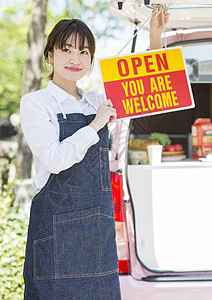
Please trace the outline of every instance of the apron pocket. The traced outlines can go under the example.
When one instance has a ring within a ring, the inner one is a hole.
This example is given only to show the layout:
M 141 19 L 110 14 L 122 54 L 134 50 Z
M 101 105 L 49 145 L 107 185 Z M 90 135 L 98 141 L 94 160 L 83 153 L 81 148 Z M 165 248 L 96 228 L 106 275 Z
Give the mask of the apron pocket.
M 100 267 L 100 272 L 104 274 L 111 274 L 117 272 L 118 272 L 118 258 L 117 253 L 116 238 L 115 225 L 114 216 L 114 212 L 113 208 L 111 209 L 103 207 L 101 207 L 100 228 L 100 233 L 101 231 L 100 238 L 101 240 L 100 245 L 101 243 L 100 250 L 100 260 L 101 258 Z
M 100 147 L 100 176 L 102 191 L 110 191 L 111 189 L 110 171 L 109 164 L 109 148 Z
M 54 273 L 55 275 L 54 266 L 54 259 L 53 255 L 54 251 L 53 246 L 54 246 L 53 241 L 53 236 L 49 236 L 41 239 L 35 240 L 33 242 L 33 275 L 35 280 L 55 279 L 53 278 L 55 278 Z
M 94 208 L 57 215 L 54 215 L 54 219 L 53 223 L 54 231 L 56 277 L 57 279 L 68 278 L 93 277 L 102 276 L 117 272 L 117 256 L 115 240 L 115 230 L 114 225 L 113 210 L 101 207 L 96 207 Z

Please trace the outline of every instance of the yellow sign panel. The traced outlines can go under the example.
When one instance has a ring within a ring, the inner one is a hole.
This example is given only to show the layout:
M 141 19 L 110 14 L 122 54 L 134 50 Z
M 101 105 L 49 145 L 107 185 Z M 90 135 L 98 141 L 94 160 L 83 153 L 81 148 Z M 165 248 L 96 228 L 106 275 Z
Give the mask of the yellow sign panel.
M 166 51 L 168 50 L 153 52 L 147 52 L 144 54 L 140 54 L 130 55 L 105 59 L 99 61 L 100 67 L 102 71 L 102 77 L 104 82 L 116 81 L 116 80 L 132 78 L 163 73 L 167 73 L 186 69 L 185 68 L 183 58 L 181 54 L 181 50 L 179 49 L 172 49 L 172 51 Z

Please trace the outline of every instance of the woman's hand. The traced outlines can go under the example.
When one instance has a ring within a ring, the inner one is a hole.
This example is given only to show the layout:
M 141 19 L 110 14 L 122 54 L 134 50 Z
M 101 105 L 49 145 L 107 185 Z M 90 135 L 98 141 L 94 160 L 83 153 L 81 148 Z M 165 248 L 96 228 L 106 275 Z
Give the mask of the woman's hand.
M 169 20 L 169 14 L 167 11 L 169 10 L 162 8 L 164 7 L 159 6 L 157 10 L 153 13 L 150 23 L 150 48 L 151 50 L 158 49 L 162 47 L 161 40 L 161 34 L 163 30 L 162 11 L 163 9 L 164 23 L 165 27 Z
M 164 22 L 164 26 L 165 25 L 167 24 L 169 20 L 169 16 L 168 9 L 164 9 L 163 7 L 159 6 L 157 10 L 156 8 L 155 11 L 152 16 L 150 23 L 150 30 L 158 30 L 162 32 L 163 30 L 162 12 L 163 9 Z
M 114 120 L 115 120 L 117 116 L 116 111 L 113 107 L 111 100 L 106 100 L 104 103 L 99 106 L 97 113 L 94 119 L 89 125 L 97 132 L 102 128 L 104 127 L 106 123 L 110 123 Z

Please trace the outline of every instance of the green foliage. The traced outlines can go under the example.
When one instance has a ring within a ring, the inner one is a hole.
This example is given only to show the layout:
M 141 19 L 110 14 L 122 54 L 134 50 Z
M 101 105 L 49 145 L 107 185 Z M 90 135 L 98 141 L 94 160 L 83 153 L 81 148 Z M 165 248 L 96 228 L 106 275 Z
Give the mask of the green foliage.
M 2 10 L 0 16 L 0 29 L 1 33 L 0 52 L 0 118 L 7 120 L 11 114 L 19 112 L 19 107 L 22 85 L 22 77 L 24 65 L 26 57 L 27 47 L 27 34 L 29 29 L 31 8 L 32 0 L 11 0 L 8 5 L 5 5 Z M 59 0 L 48 0 L 47 15 L 47 21 L 45 33 L 48 34 L 55 24 L 58 21 L 63 18 L 78 18 L 86 22 L 93 32 L 97 39 L 119 35 L 122 27 L 120 23 L 124 24 L 124 22 L 110 13 L 106 8 L 108 1 L 104 0 L 65 0 L 63 6 Z M 46 86 L 48 82 L 48 66 L 43 65 L 43 77 L 41 86 L 42 88 Z
M 27 232 L 28 222 L 28 217 L 21 211 L 19 207 L 13 205 L 13 197 L 14 191 L 13 191 L 15 182 L 4 187 L 4 191 L 0 198 L 0 207 L 1 211 L 0 226 L 0 292 L 2 300 L 19 300 L 23 299 L 24 284 L 22 276 Z
M 63 8 L 57 13 L 52 14 L 52 12 L 48 11 L 48 19 L 47 30 L 48 28 L 48 24 L 54 25 L 57 21 L 58 23 L 58 19 L 67 18 L 76 18 L 81 19 L 90 27 L 97 39 L 102 38 L 109 37 L 113 37 L 119 33 L 120 35 L 121 28 L 120 24 L 124 24 L 124 21 L 121 20 L 121 18 L 118 18 L 106 9 L 109 0 L 65 0 L 65 4 Z M 59 7 L 59 0 L 49 0 L 49 6 L 51 10 L 51 4 Z
M 28 29 L 26 25 L 29 19 L 29 12 L 26 6 L 18 4 L 15 7 L 11 4 L 5 7 L 0 18 L 1 43 L 0 44 L 0 117 L 4 119 L 8 119 L 11 114 L 18 111 L 22 85 L 21 83 L 22 79 L 22 75 L 25 58 L 26 51 L 27 47 L 27 33 Z
M 4 186 L 6 186 L 8 182 L 9 178 L 9 174 L 10 170 L 12 164 L 16 165 L 16 161 L 15 158 L 16 152 L 15 154 L 14 150 L 10 147 L 6 148 L 5 150 L 5 148 L 0 151 L 0 157 L 1 155 L 0 162 L 0 187 L 2 191 L 4 190 Z
M 171 140 L 169 139 L 168 135 L 164 133 L 159 133 L 155 132 L 151 134 L 150 138 L 156 141 L 160 144 L 164 146 L 165 148 L 169 145 L 171 144 Z

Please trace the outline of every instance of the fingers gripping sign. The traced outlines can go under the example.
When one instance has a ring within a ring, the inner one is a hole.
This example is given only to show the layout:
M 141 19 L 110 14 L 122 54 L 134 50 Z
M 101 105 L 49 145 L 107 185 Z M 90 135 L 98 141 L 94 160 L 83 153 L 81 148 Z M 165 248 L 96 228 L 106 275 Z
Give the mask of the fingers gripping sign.
M 110 107 L 113 107 L 112 101 L 110 99 L 106 100 L 103 104 L 105 104 Z
M 108 124 L 115 120 L 117 116 L 115 107 L 114 109 L 112 103 L 110 99 L 107 100 L 99 106 L 96 116 L 92 122 L 89 125 L 97 132 L 102 128 L 108 123 Z
M 108 122 L 106 123 L 108 124 L 112 123 L 117 117 L 117 116 L 116 112 L 115 115 L 111 115 Z M 111 100 L 110 99 L 106 100 L 108 101 L 108 105 L 109 107 L 113 107 L 113 104 Z
M 151 19 L 150 24 L 150 50 L 162 48 L 161 39 L 161 34 L 165 29 L 165 27 L 169 20 L 169 16 L 168 9 L 163 7 L 162 5 L 159 5 L 155 6 L 154 12 Z
M 163 20 L 161 19 L 165 18 L 164 19 L 165 26 L 168 23 L 170 15 L 168 12 L 168 9 L 163 7 L 163 6 L 158 5 L 160 6 L 155 7 L 154 12 L 151 19 L 150 26 L 152 29 L 157 30 L 163 30 Z

